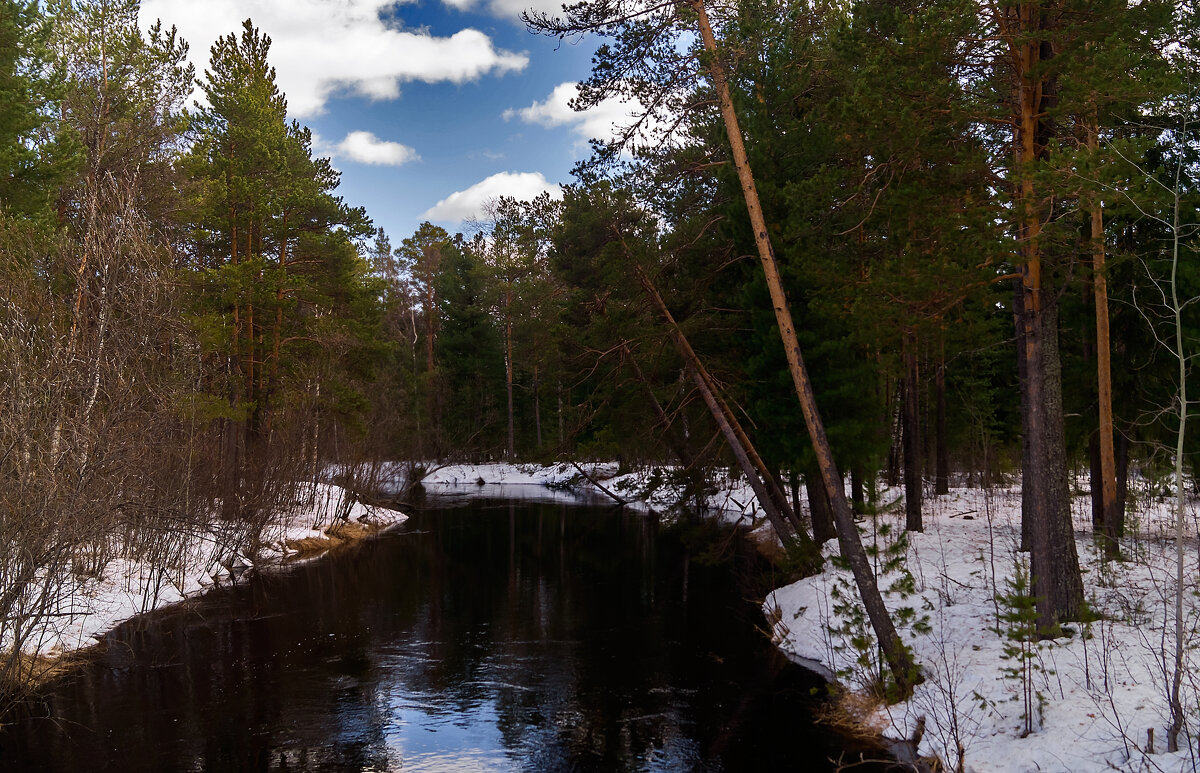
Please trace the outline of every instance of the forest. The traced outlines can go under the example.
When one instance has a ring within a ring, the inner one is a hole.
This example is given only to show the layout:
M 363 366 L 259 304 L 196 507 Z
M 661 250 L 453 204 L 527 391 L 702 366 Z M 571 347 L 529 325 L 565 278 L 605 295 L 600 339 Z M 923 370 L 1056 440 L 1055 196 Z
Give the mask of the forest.
M 190 534 L 219 523 L 222 552 L 253 551 L 262 526 L 308 482 L 331 475 L 366 493 L 384 462 L 407 461 L 416 472 L 450 461 L 614 460 L 624 469 L 660 469 L 687 502 L 699 502 L 723 475 L 746 479 L 795 565 L 813 567 L 820 543 L 839 540 L 900 693 L 921 677 L 881 609 L 852 518 L 869 510 L 881 481 L 904 490 L 905 529 L 920 533 L 925 498 L 1016 479 L 1038 628 L 1045 636 L 1087 612 L 1070 510 L 1073 480 L 1088 482 L 1094 535 L 1108 558 L 1122 558 L 1131 477 L 1174 492 L 1181 528 L 1200 450 L 1194 431 L 1200 283 L 1196 228 L 1200 218 L 1200 10 L 1193 2 L 882 0 L 713 3 L 601 0 L 525 17 L 531 31 L 568 40 L 599 36 L 593 71 L 574 104 L 580 111 L 617 97 L 645 108 L 614 143 L 596 143 L 560 197 L 500 198 L 462 234 L 426 222 L 411 235 L 387 234 L 337 195 L 339 174 L 289 113 L 270 62 L 271 40 L 249 21 L 216 43 L 201 74 L 169 20 L 139 29 L 137 0 L 0 1 L 0 536 L 0 682 L 18 686 L 34 668 L 21 649 L 73 580 L 130 557 L 171 565 Z

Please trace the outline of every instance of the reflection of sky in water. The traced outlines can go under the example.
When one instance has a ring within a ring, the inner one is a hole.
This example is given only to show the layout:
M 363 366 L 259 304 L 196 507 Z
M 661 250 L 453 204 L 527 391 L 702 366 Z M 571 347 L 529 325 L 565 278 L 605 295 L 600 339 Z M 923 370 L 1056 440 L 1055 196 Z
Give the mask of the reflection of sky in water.
M 465 481 L 456 483 L 434 483 L 422 484 L 426 495 L 441 506 L 468 501 L 478 498 L 515 501 L 524 504 L 531 503 L 610 506 L 615 502 L 603 494 L 588 488 L 568 489 L 554 489 L 538 484 L 518 484 L 488 483 L 481 485 Z M 496 508 L 507 508 L 508 504 L 496 504 Z
M 436 772 L 447 771 L 485 771 L 508 770 L 516 767 L 508 757 L 496 726 L 497 716 L 490 702 L 481 702 L 465 711 L 449 711 L 435 703 L 420 703 L 414 700 L 415 696 L 402 693 L 381 696 L 386 702 L 387 724 L 384 735 L 388 758 L 395 770 Z
M 408 646 L 392 649 L 383 657 L 381 668 L 385 673 L 377 697 L 385 722 L 383 739 L 391 769 L 434 773 L 461 771 L 465 773 L 521 769 L 530 761 L 507 744 L 501 728 L 506 724 L 496 705 L 517 695 L 534 693 L 534 688 L 511 681 L 522 677 L 495 657 L 484 658 L 474 675 L 443 684 L 439 691 L 427 691 L 413 686 L 428 680 L 423 670 L 438 664 L 423 653 L 429 643 L 417 642 Z

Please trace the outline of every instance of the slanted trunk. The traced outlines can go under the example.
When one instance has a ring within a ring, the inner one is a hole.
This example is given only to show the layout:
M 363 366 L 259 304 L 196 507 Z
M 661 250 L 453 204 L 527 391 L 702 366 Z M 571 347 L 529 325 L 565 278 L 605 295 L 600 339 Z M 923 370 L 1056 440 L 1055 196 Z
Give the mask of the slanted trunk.
M 803 546 L 811 546 L 811 541 L 776 480 L 760 457 L 732 411 L 718 395 L 715 384 L 675 321 L 664 301 L 643 269 L 635 264 L 634 271 L 636 277 L 669 329 L 677 349 L 684 360 L 689 374 L 734 453 L 739 465 L 751 486 L 761 506 L 785 546 L 795 539 Z
M 707 67 L 715 89 L 731 149 L 731 156 L 740 181 L 752 228 L 797 395 L 818 463 L 823 483 L 829 495 L 842 554 L 849 564 L 866 612 L 899 692 L 907 696 L 922 678 L 910 652 L 900 639 L 880 594 L 874 574 L 855 525 L 817 406 L 814 392 L 804 362 L 760 203 L 731 96 L 725 78 L 714 33 L 710 25 L 703 0 L 693 0 L 691 6 L 696 13 L 704 46 L 710 58 Z
M 813 537 L 818 544 L 823 544 L 837 536 L 832 517 L 832 510 L 828 496 L 822 483 L 819 474 L 806 474 L 805 479 L 805 485 L 809 503 Z

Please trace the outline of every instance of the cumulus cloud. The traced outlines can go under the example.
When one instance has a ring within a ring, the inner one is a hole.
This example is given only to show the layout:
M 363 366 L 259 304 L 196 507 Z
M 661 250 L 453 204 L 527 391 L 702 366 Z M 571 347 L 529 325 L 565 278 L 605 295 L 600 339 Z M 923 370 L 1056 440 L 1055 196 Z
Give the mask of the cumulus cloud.
M 382 21 L 380 13 L 398 4 L 391 0 L 143 0 L 139 17 L 145 25 L 160 17 L 167 26 L 174 24 L 191 46 L 191 55 L 200 73 L 206 68 L 209 48 L 218 37 L 239 31 L 247 16 L 273 41 L 270 56 L 281 90 L 287 94 L 291 116 L 304 117 L 322 113 L 329 98 L 338 93 L 356 94 L 373 99 L 393 99 L 399 96 L 401 84 L 412 81 L 464 83 L 485 76 L 523 70 L 529 63 L 528 55 L 497 49 L 487 35 L 475 29 L 464 29 L 448 37 L 436 37 L 425 30 L 399 29 Z
M 355 131 L 348 134 L 336 147 L 337 156 L 367 164 L 376 165 L 399 166 L 420 157 L 413 148 L 396 142 L 382 140 L 369 131 Z
M 521 200 L 530 200 L 544 192 L 549 192 L 554 199 L 562 196 L 561 186 L 549 183 L 541 173 L 524 173 L 502 172 L 493 175 L 462 191 L 458 191 L 443 199 L 424 213 L 421 217 L 432 221 L 460 223 L 473 217 L 479 218 L 483 213 L 484 205 L 502 196 L 506 196 Z
M 640 103 L 611 98 L 586 111 L 577 112 L 569 104 L 578 94 L 578 84 L 574 82 L 558 84 L 546 99 L 523 108 L 506 110 L 503 114 L 505 120 L 517 118 L 526 123 L 539 125 L 548 128 L 568 126 L 581 142 L 593 139 L 609 142 L 617 138 L 624 129 L 633 125 L 645 111 Z
M 497 17 L 515 19 L 524 11 L 545 12 L 553 14 L 561 13 L 564 0 L 443 0 L 444 4 L 462 11 L 472 10 L 482 7 L 489 13 Z M 568 5 L 575 0 L 567 0 Z

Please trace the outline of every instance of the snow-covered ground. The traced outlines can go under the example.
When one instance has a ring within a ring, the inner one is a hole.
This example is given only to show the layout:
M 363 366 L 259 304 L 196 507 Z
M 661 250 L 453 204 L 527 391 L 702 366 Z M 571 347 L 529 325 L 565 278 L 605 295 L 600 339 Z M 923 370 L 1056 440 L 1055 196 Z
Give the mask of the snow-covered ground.
M 926 679 L 909 701 L 893 706 L 873 706 L 862 719 L 892 738 L 910 738 L 921 716 L 926 719 L 921 754 L 935 754 L 953 771 L 961 754 L 966 771 L 1195 771 L 1200 765 L 1195 734 L 1200 706 L 1200 671 L 1185 670 L 1182 698 L 1193 735 L 1180 738 L 1181 752 L 1165 754 L 1174 632 L 1175 548 L 1169 502 L 1145 495 L 1130 514 L 1125 562 L 1102 562 L 1092 541 L 1088 496 L 1077 496 L 1074 512 L 1086 592 L 1095 622 L 1071 626 L 1074 635 L 1034 645 L 1029 661 L 1033 732 L 1023 738 L 1025 706 L 1021 662 L 1007 633 L 1014 625 L 1003 619 L 1015 606 L 996 599 L 1012 593 L 1011 579 L 1028 558 L 1016 550 L 1020 525 L 1020 490 L 953 489 L 950 495 L 928 499 L 924 511 L 925 533 L 909 534 L 904 553 L 911 583 L 899 569 L 884 574 L 880 589 L 896 586 L 885 598 L 891 610 L 912 609 L 909 625 L 897 623 L 921 664 Z M 791 655 L 823 664 L 851 688 L 860 689 L 873 677 L 875 654 L 869 645 L 864 667 L 851 640 L 865 631 L 850 574 L 827 563 L 825 572 L 777 590 L 764 604 L 775 623 L 776 642 Z M 1200 604 L 1197 594 L 1198 557 L 1194 500 L 1189 511 L 1184 570 L 1187 659 L 1195 668 Z M 864 543 L 885 548 L 904 527 L 903 509 L 892 507 L 893 512 L 864 522 Z M 881 501 L 899 500 L 899 492 L 884 492 Z M 892 536 L 874 537 L 877 523 Z M 886 561 L 887 549 L 881 549 L 878 564 Z
M 231 553 L 227 540 L 214 529 L 191 535 L 182 552 L 186 559 L 171 566 L 157 565 L 149 561 L 110 560 L 97 577 L 68 577 L 53 598 L 54 614 L 44 617 L 36 629 L 26 634 L 22 649 L 28 654 L 53 658 L 85 648 L 118 624 L 135 616 L 187 599 L 252 568 L 253 564 L 272 565 L 296 552 L 295 548 L 302 540 L 328 540 L 325 529 L 348 520 L 380 531 L 402 523 L 408 517 L 393 510 L 368 506 L 348 498 L 345 490 L 337 486 L 321 483 L 305 487 L 304 499 L 264 527 L 261 546 L 252 560 L 240 552 Z M 336 518 L 345 509 L 347 519 Z
M 586 462 L 578 465 L 563 463 L 550 465 L 528 464 L 455 464 L 430 468 L 421 481 L 426 490 L 437 495 L 530 498 L 576 503 L 582 501 L 615 503 L 614 495 L 634 509 L 668 512 L 679 504 L 681 488 L 671 481 L 670 471 L 662 468 L 652 468 L 619 475 L 617 463 Z M 746 481 L 723 478 L 713 483 L 714 491 L 707 497 L 706 507 L 730 521 L 761 525 L 762 513 Z M 398 467 L 390 475 L 397 484 L 404 475 Z

